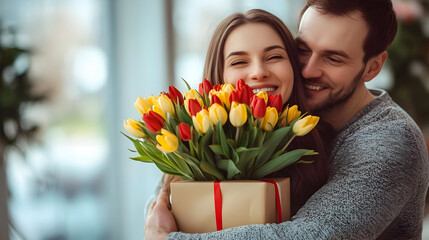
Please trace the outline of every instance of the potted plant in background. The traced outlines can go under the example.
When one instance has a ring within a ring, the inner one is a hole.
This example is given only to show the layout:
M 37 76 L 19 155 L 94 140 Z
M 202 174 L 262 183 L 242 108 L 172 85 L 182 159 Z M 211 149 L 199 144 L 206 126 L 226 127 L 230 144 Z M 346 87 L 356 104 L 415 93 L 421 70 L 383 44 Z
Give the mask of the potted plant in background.
M 0 117 L 0 239 L 9 239 L 9 227 L 10 221 L 8 215 L 8 209 L 7 204 L 9 195 L 6 172 L 7 161 L 6 156 L 7 151 L 13 149 L 25 153 L 21 146 L 22 143 L 34 140 L 38 127 L 30 123 L 23 118 L 23 112 L 26 107 L 33 103 L 39 102 L 43 99 L 42 95 L 34 93 L 31 81 L 28 75 L 29 69 L 29 50 L 17 46 L 16 31 L 13 27 L 5 27 L 0 23 Z

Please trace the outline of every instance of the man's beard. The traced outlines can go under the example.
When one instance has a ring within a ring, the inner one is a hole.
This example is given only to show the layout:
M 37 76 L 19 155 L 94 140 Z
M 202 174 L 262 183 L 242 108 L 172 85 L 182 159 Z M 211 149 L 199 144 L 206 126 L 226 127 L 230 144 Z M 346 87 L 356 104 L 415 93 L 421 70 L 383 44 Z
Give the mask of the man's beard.
M 343 91 L 336 95 L 335 96 L 329 95 L 327 100 L 318 104 L 314 105 L 312 108 L 312 112 L 315 113 L 322 112 L 328 109 L 332 108 L 341 104 L 348 100 L 354 93 L 361 79 L 366 67 L 366 63 L 361 70 L 354 78 L 349 88 L 344 91 Z

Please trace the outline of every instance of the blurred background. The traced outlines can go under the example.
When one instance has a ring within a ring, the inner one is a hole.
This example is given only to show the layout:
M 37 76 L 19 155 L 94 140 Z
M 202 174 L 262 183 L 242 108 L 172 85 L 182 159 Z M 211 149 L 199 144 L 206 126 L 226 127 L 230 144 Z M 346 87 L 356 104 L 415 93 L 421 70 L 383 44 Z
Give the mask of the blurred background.
M 138 96 L 146 97 L 166 90 L 172 83 L 181 91 L 186 89 L 180 78 L 186 79 L 194 89 L 201 80 L 205 54 L 211 34 L 221 19 L 237 11 L 260 8 L 270 11 L 285 21 L 293 33 L 297 33 L 297 19 L 304 0 L 217 0 L 213 1 L 189 0 L 122 0 L 0 0 L 0 112 L 0 239 L 77 239 L 144 239 L 145 208 L 162 174 L 154 165 L 130 160 L 132 144 L 119 132 L 123 130 L 123 120 L 130 118 L 139 119 L 139 114 L 132 105 Z M 412 115 L 429 140 L 429 3 L 425 0 L 395 0 L 394 4 L 400 23 L 398 35 L 389 52 L 389 59 L 382 72 L 370 85 L 386 89 L 399 104 Z M 429 231 L 429 218 L 424 227 L 424 239 Z M 11 225 L 8 231 L 5 216 L 7 211 Z

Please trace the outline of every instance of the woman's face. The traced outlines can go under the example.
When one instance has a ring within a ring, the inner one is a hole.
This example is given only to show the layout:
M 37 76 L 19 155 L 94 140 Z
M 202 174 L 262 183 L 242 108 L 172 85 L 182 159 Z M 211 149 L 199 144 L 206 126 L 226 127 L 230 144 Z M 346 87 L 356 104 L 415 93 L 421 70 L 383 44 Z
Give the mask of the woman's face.
M 284 103 L 290 98 L 293 86 L 294 73 L 284 45 L 280 37 L 269 25 L 262 23 L 250 23 L 239 26 L 232 31 L 226 40 L 224 50 L 224 69 L 223 78 L 225 83 L 230 83 L 235 84 L 239 79 L 243 79 L 247 85 L 251 87 L 254 93 L 261 91 L 265 91 L 272 95 L 281 94 Z

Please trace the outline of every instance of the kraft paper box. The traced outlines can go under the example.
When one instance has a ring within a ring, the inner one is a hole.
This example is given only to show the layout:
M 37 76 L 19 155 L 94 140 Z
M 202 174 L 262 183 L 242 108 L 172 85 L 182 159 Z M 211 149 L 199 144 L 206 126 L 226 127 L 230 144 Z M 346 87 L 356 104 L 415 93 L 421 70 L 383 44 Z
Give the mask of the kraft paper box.
M 275 187 L 272 183 L 256 180 L 246 180 L 234 181 L 220 181 L 221 197 L 222 201 L 221 205 L 222 229 L 245 225 L 256 224 L 277 223 L 277 212 Z M 199 233 L 212 232 L 217 230 L 216 221 L 214 189 L 214 181 L 180 181 L 171 183 L 171 199 L 172 211 L 176 221 L 179 231 L 189 233 Z M 283 221 L 290 220 L 290 178 L 281 178 L 279 179 L 271 179 L 276 181 L 279 191 Z

